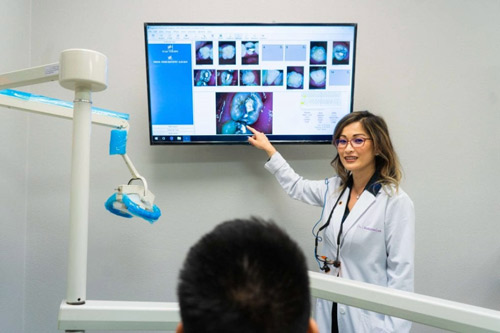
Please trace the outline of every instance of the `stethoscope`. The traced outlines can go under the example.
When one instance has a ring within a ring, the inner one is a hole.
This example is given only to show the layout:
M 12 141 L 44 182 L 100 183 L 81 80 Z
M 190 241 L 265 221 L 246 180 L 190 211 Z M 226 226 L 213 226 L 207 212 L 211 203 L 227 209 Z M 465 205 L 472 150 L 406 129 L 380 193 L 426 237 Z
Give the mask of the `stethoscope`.
M 328 257 L 324 256 L 319 256 L 317 252 L 318 244 L 320 239 L 319 234 L 324 229 L 329 225 L 334 212 L 340 200 L 348 187 L 346 186 L 342 191 L 338 197 L 330 213 L 326 223 L 321 227 L 318 230 L 315 236 L 315 256 L 318 262 L 322 262 L 323 263 L 322 267 L 320 264 L 320 269 L 326 273 L 330 272 L 330 267 L 327 265 L 332 265 L 336 268 L 338 268 L 342 265 L 339 259 L 340 243 L 343 230 L 343 226 L 345 219 L 344 217 L 341 222 L 339 231 L 337 235 L 337 248 L 336 259 L 331 261 Z M 326 199 L 325 204 L 326 206 Z M 327 181 L 327 187 L 328 183 Z M 328 191 L 328 186 L 327 190 Z

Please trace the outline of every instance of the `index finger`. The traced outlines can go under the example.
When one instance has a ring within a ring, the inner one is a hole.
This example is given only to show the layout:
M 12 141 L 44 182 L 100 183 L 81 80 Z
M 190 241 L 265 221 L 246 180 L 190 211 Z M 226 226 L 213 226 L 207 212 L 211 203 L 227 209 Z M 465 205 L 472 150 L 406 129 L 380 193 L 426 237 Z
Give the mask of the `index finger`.
M 258 134 L 259 132 L 255 129 L 248 125 L 246 127 L 254 134 Z

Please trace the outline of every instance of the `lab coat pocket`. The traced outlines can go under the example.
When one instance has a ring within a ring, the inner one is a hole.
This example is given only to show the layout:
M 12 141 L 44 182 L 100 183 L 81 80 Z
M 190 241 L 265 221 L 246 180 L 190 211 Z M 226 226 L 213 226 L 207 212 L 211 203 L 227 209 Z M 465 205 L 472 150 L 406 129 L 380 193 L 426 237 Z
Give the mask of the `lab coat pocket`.
M 363 311 L 361 314 L 362 323 L 363 327 L 363 332 L 370 333 L 388 333 L 390 332 L 385 329 L 384 319 L 384 315 L 379 314 L 372 312 L 367 312 Z

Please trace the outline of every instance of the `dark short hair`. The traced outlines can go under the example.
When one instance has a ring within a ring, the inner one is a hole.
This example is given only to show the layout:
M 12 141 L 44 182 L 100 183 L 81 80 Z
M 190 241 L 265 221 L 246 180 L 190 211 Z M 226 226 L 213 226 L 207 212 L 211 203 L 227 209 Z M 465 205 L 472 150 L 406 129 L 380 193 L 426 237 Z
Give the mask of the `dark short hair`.
M 236 332 L 240 333 L 293 332 L 307 332 L 311 306 L 310 301 L 309 282 L 305 257 L 296 243 L 281 229 L 271 221 L 266 221 L 256 218 L 237 219 L 220 224 L 215 229 L 204 236 L 189 250 L 179 277 L 178 294 L 182 323 L 186 333 Z

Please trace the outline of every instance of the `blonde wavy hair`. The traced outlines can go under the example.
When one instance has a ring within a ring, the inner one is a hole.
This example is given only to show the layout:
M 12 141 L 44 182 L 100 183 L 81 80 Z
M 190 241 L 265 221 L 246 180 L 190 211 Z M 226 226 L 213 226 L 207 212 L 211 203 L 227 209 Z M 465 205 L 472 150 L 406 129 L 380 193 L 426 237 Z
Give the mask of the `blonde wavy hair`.
M 356 122 L 360 122 L 372 140 L 374 147 L 376 168 L 380 173 L 380 178 L 378 182 L 382 185 L 393 185 L 398 190 L 402 176 L 401 167 L 398 158 L 391 141 L 387 125 L 383 118 L 375 115 L 367 111 L 357 111 L 349 114 L 342 118 L 336 126 L 333 135 L 333 144 L 341 135 L 343 130 L 346 126 Z M 337 153 L 331 164 L 337 174 L 341 179 L 341 189 L 346 188 L 350 172 L 343 166 Z

